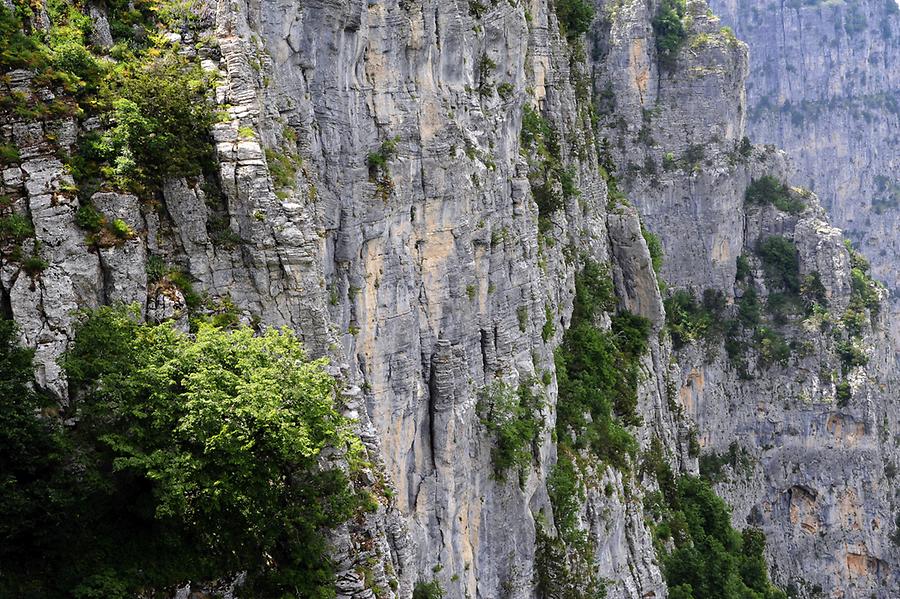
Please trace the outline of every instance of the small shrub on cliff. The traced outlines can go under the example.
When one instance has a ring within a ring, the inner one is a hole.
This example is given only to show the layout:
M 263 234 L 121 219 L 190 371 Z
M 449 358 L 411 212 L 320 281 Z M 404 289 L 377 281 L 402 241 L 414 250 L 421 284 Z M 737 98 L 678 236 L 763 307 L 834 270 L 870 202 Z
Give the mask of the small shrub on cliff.
M 690 343 L 700 340 L 704 340 L 711 344 L 716 343 L 720 340 L 723 333 L 725 303 L 724 296 L 721 291 L 706 289 L 704 293 L 702 303 L 697 301 L 696 297 L 691 292 L 684 290 L 677 291 L 664 301 L 666 316 L 666 325 L 671 335 L 674 347 L 678 349 Z
M 795 244 L 783 236 L 771 236 L 759 243 L 758 252 L 762 260 L 767 283 L 770 287 L 784 290 L 793 294 L 799 294 L 801 289 L 799 257 Z
M 367 155 L 366 162 L 369 169 L 369 174 L 370 180 L 374 181 L 380 176 L 386 173 L 388 163 L 396 154 L 399 140 L 396 138 L 391 138 L 383 142 L 377 151 L 371 152 Z
M 848 406 L 852 397 L 852 389 L 848 381 L 843 381 L 836 386 L 836 402 L 838 407 L 844 407 Z
M 673 64 L 676 56 L 688 36 L 682 20 L 686 12 L 685 0 L 663 0 L 660 4 L 652 23 L 656 38 L 656 47 L 662 65 L 669 65 Z
M 564 538 L 572 540 L 577 532 L 577 519 L 581 504 L 585 499 L 585 487 L 572 456 L 566 451 L 562 451 L 547 481 L 547 488 L 554 511 L 554 518 L 557 529 Z
M 297 183 L 296 178 L 297 172 L 303 162 L 298 154 L 281 152 L 273 149 L 267 148 L 265 151 L 266 161 L 276 189 L 288 188 L 292 189 L 296 188 Z
M 867 321 L 867 314 L 872 317 L 876 317 L 880 311 L 880 284 L 871 278 L 869 274 L 870 265 L 866 259 L 852 247 L 848 239 L 844 241 L 849 253 L 851 270 L 851 300 L 842 320 L 851 335 L 856 336 L 861 335 Z
M 746 255 L 742 254 L 736 258 L 736 282 L 749 282 L 752 277 L 752 271 L 749 260 Z
M 628 457 L 634 454 L 636 447 L 633 439 L 623 426 L 640 424 L 640 418 L 636 411 L 640 358 L 646 350 L 650 324 L 646 319 L 626 312 L 613 316 L 612 331 L 602 331 L 593 324 L 599 312 L 614 309 L 615 302 L 608 274 L 589 260 L 576 278 L 576 295 L 572 321 L 555 356 L 559 389 L 557 435 L 562 441 L 574 437 L 575 448 L 589 448 L 600 458 L 623 470 L 628 469 Z
M 511 388 L 501 382 L 496 382 L 484 390 L 480 396 L 477 408 L 481 422 L 496 438 L 496 443 L 492 448 L 492 458 L 496 477 L 502 480 L 510 469 L 515 469 L 523 483 L 526 471 L 532 460 L 532 447 L 543 427 L 543 420 L 541 415 L 542 403 L 540 397 L 533 392 L 531 381 L 525 381 L 516 389 Z
M 106 222 L 106 217 L 90 204 L 84 204 L 76 211 L 75 218 L 75 223 L 80 227 L 88 231 L 96 233 L 102 229 Z
M 135 236 L 135 234 L 131 227 L 123 220 L 119 218 L 115 218 L 109 225 L 110 230 L 114 236 L 120 239 L 127 239 Z
M 37 247 L 31 255 L 22 258 L 21 263 L 22 270 L 30 276 L 33 277 L 37 277 L 45 270 L 49 267 L 49 262 L 40 256 L 37 252 Z
M 761 327 L 755 332 L 754 339 L 759 355 L 759 362 L 762 367 L 768 367 L 777 364 L 786 366 L 791 355 L 791 348 L 780 333 L 768 327 Z
M 848 36 L 852 37 L 861 33 L 866 30 L 868 23 L 865 15 L 857 5 L 849 4 L 844 15 L 844 29 Z
M 762 531 L 749 527 L 740 532 L 732 528 L 730 510 L 723 500 L 717 496 L 708 482 L 692 476 L 682 476 L 678 480 L 671 498 L 665 500 L 660 523 L 655 526 L 655 534 L 658 540 L 658 551 L 662 553 L 663 569 L 668 588 L 678 590 L 672 595 L 684 599 L 697 599 L 711 597 L 726 599 L 785 599 L 786 595 L 769 582 L 764 555 L 765 537 Z
M 412 597 L 415 599 L 441 599 L 444 597 L 444 593 L 439 581 L 435 580 L 428 582 L 417 582 L 414 588 Z
M 574 197 L 579 193 L 573 169 L 565 167 L 562 161 L 559 143 L 556 132 L 547 120 L 536 110 L 527 104 L 523 109 L 522 126 L 520 134 L 521 150 L 527 159 L 529 166 L 528 178 L 542 224 L 545 229 L 549 216 L 564 207 L 565 201 Z
M 836 345 L 836 351 L 841 360 L 842 367 L 842 371 L 845 375 L 855 368 L 861 366 L 865 366 L 869 361 L 864 349 L 852 340 L 841 340 Z
M 561 24 L 563 31 L 568 38 L 574 38 L 585 33 L 590 29 L 595 13 L 594 5 L 590 2 L 586 0 L 556 0 L 556 12 Z
M 656 274 L 660 273 L 663 263 L 663 259 L 664 257 L 662 244 L 658 236 L 647 229 L 642 224 L 641 231 L 649 250 L 653 269 Z
M 750 204 L 763 205 L 773 205 L 780 210 L 792 214 L 800 214 L 807 206 L 797 197 L 793 196 L 787 185 L 769 174 L 758 179 L 754 179 L 748 187 L 745 193 L 745 202 Z
M 699 471 L 702 478 L 713 484 L 719 483 L 726 480 L 723 470 L 728 465 L 734 474 L 750 475 L 752 467 L 752 458 L 746 448 L 735 441 L 730 444 L 727 452 L 719 453 L 715 451 L 707 452 L 700 456 L 699 463 Z
M 18 162 L 20 158 L 19 152 L 16 146 L 12 144 L 0 144 L 0 165 L 4 165 Z
M 138 191 L 159 186 L 165 178 L 197 175 L 211 166 L 213 151 L 210 129 L 216 118 L 210 93 L 210 82 L 200 66 L 185 59 L 171 50 L 165 50 L 159 55 L 137 62 L 127 62 L 119 67 L 109 94 L 111 111 L 108 117 L 111 127 L 102 139 L 101 152 L 112 166 L 111 172 L 122 187 Z
M 30 221 L 26 216 L 17 213 L 13 213 L 6 216 L 0 217 L 0 245 L 19 244 L 31 237 L 34 233 L 34 229 Z

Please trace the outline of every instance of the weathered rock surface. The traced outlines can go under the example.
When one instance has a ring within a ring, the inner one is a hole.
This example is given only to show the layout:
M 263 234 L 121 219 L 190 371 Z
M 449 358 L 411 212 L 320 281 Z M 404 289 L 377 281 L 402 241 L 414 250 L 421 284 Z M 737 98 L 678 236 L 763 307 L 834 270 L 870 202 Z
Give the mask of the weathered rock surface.
M 56 360 L 71 340 L 74 309 L 112 302 L 136 302 L 148 319 L 186 322 L 189 294 L 170 280 L 178 270 L 209 311 L 231 301 L 245 323 L 294 327 L 313 355 L 329 355 L 348 384 L 344 409 L 359 419 L 360 436 L 394 491 L 375 512 L 333 533 L 341 597 L 410 597 L 415 581 L 439 580 L 449 598 L 532 597 L 537 514 L 553 521 L 546 480 L 556 459 L 554 353 L 571 318 L 575 273 L 580 256 L 609 264 L 620 306 L 651 320 L 653 331 L 642 368 L 638 407 L 643 424 L 632 431 L 644 450 L 657 437 L 681 472 L 697 472 L 687 436 L 696 425 L 704 451 L 725 451 L 735 439 L 750 453 L 752 468 L 729 476 L 717 489 L 734 505 L 736 525 L 761 525 L 769 536 L 769 560 L 777 582 L 797 584 L 805 598 L 818 583 L 835 597 L 897 596 L 900 557 L 888 539 L 894 531 L 894 495 L 884 469 L 900 460 L 893 439 L 899 423 L 897 376 L 880 320 L 866 330 L 867 364 L 852 371 L 853 401 L 837 408 L 832 370 L 839 368 L 834 339 L 793 320 L 784 334 L 816 349 L 781 366 L 765 368 L 751 360 L 748 382 L 720 351 L 711 358 L 694 346 L 674 355 L 666 333 L 663 301 L 640 222 L 659 235 L 666 254 L 661 276 L 674 288 L 721 290 L 730 304 L 744 292 L 735 284 L 738 255 L 754 253 L 758 239 L 777 233 L 796 243 L 802 275 L 818 272 L 833 312 L 851 301 L 849 255 L 812 195 L 801 215 L 744 207 L 744 189 L 760 174 L 789 175 L 785 155 L 759 147 L 740 152 L 747 111 L 744 88 L 748 52 L 698 0 L 688 1 L 691 37 L 673 65 L 659 65 L 651 22 L 657 2 L 598 2 L 598 17 L 582 48 L 563 37 L 556 16 L 545 0 L 469 4 L 428 0 L 369 2 L 208 1 L 204 24 L 217 43 L 199 50 L 204 66 L 220 75 L 217 99 L 229 116 L 214 128 L 222 195 L 212 198 L 202 181 L 170 180 L 156 206 L 119 193 L 99 192 L 92 201 L 107 219 L 123 219 L 132 233 L 96 244 L 74 222 L 78 206 L 69 177 L 46 140 L 49 130 L 73 130 L 77 123 L 3 122 L 0 132 L 20 149 L 21 160 L 1 173 L 14 209 L 30 216 L 46 269 L 30 274 L 14 261 L 1 265 L 3 309 L 19 323 L 25 343 L 37 349 L 38 381 L 65 399 L 67 389 Z M 667 593 L 640 497 L 653 483 L 600 464 L 579 517 L 592 543 L 610 597 L 666 597 Z M 491 438 L 475 412 L 480 392 L 496 380 L 515 385 L 545 377 L 542 431 L 526 476 L 499 481 L 492 471 Z M 560 153 L 580 192 L 540 225 L 520 138 L 524 107 L 538 109 L 558 133 Z M 599 165 L 611 159 L 636 210 L 615 198 Z M 277 181 L 269 164 L 279 156 L 297 157 L 292 182 Z M 383 154 L 386 168 L 372 169 L 368 155 Z M 27 73 L 8 80 L 27 89 Z
M 898 335 L 900 273 L 900 180 L 896 175 L 900 162 L 900 73 L 896 66 L 900 57 L 900 9 L 894 0 L 864 0 L 857 2 L 817 2 L 791 3 L 764 1 L 713 0 L 709 3 L 749 46 L 752 58 L 747 82 L 748 104 L 748 134 L 754 142 L 773 144 L 785 149 L 793 160 L 793 181 L 816 192 L 835 224 L 870 257 L 875 275 L 893 291 L 892 308 L 895 316 L 888 323 Z
M 766 530 L 773 579 L 799 596 L 888 597 L 898 594 L 898 548 L 888 539 L 895 529 L 896 501 L 889 476 L 898 457 L 894 436 L 898 396 L 896 356 L 885 333 L 888 325 L 884 312 L 862 342 L 869 354 L 869 363 L 848 373 L 853 399 L 843 407 L 836 397 L 836 373 L 842 368 L 832 335 L 812 320 L 795 319 L 780 331 L 800 348 L 783 366 L 756 366 L 742 377 L 720 349 L 690 348 L 677 354 L 681 382 L 679 402 L 697 426 L 704 455 L 728 455 L 732 448 L 747 452 L 747 460 L 728 472 L 716 489 L 733 505 L 735 526 L 756 525 Z M 640 209 L 646 225 L 660 236 L 666 256 L 661 276 L 678 288 L 721 290 L 730 301 L 746 293 L 735 279 L 737 257 L 748 256 L 757 280 L 766 280 L 757 257 L 758 244 L 772 235 L 786 238 L 796 246 L 801 276 L 819 274 L 830 313 L 841 317 L 851 300 L 850 260 L 839 230 L 829 225 L 814 196 L 797 189 L 807 208 L 795 216 L 771 207 L 744 206 L 744 191 L 751 180 L 768 174 L 792 182 L 810 181 L 805 174 L 796 179 L 785 155 L 771 147 L 742 146 L 747 108 L 742 83 L 747 73 L 747 50 L 700 1 L 686 3 L 693 22 L 686 41 L 673 64 L 659 65 L 653 60 L 652 29 L 647 24 L 649 8 L 640 3 L 611 4 L 594 37 L 594 89 L 614 106 L 602 117 L 611 152 L 628 195 Z M 825 160 L 817 146 L 803 149 L 809 160 Z M 855 169 L 833 155 L 828 161 L 830 168 Z M 753 3 L 757 24 L 765 10 Z M 746 22 L 751 3 L 742 3 Z

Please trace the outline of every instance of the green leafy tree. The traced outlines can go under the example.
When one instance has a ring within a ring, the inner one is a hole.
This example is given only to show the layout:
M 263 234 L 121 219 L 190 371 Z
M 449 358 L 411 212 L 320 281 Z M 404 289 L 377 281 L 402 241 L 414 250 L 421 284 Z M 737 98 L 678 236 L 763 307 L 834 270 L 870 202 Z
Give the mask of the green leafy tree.
M 522 483 L 526 477 L 526 471 L 532 462 L 533 446 L 543 428 L 541 413 L 542 404 L 541 397 L 532 390 L 533 381 L 527 380 L 516 389 L 498 381 L 483 390 L 477 406 L 481 422 L 495 437 L 496 441 L 491 453 L 496 477 L 502 480 L 509 469 L 514 468 L 517 472 Z
M 210 129 L 216 118 L 210 94 L 210 82 L 200 66 L 188 61 L 169 49 L 150 54 L 146 59 L 128 61 L 118 69 L 106 94 L 112 108 L 107 118 L 111 125 L 103 140 L 100 151 L 113 166 L 112 173 L 121 186 L 136 190 L 160 185 L 165 178 L 197 175 L 210 167 L 213 157 Z
M 779 288 L 794 294 L 799 294 L 801 290 L 801 285 L 799 255 L 794 243 L 783 236 L 770 236 L 759 244 L 758 252 L 762 260 L 767 282 L 772 287 Z
M 673 596 L 683 599 L 784 599 L 784 593 L 772 586 L 768 578 L 763 555 L 766 539 L 760 530 L 749 528 L 740 533 L 731 527 L 730 510 L 723 500 L 716 495 L 709 483 L 696 477 L 684 476 L 678 479 L 675 495 L 669 497 L 666 525 L 656 529 L 674 542 L 674 549 L 663 556 L 664 575 Z
M 0 319 L 0 596 L 40 596 L 43 587 L 40 580 L 19 579 L 22 566 L 43 559 L 45 545 L 53 540 L 52 532 L 59 522 L 61 513 L 70 507 L 59 471 L 66 448 L 53 419 L 38 414 L 51 405 L 49 398 L 42 396 L 33 385 L 32 351 L 18 347 L 14 322 Z
M 671 65 L 674 61 L 677 54 L 687 37 L 687 33 L 682 20 L 685 14 L 685 0 L 664 0 L 660 3 L 657 13 L 652 22 L 653 28 L 656 35 L 656 46 L 661 62 L 665 65 Z
M 587 32 L 590 28 L 595 14 L 595 10 L 593 4 L 585 0 L 557 0 L 556 11 L 567 37 L 574 38 Z
M 141 589 L 170 589 L 189 580 L 211 580 L 247 572 L 245 596 L 333 597 L 333 579 L 324 530 L 348 519 L 362 505 L 342 470 L 319 468 L 325 448 L 344 449 L 353 463 L 359 459 L 360 444 L 334 406 L 335 380 L 325 372 L 322 361 L 308 361 L 293 333 L 273 329 L 258 337 L 246 328 L 224 331 L 203 323 L 193 338 L 166 325 L 146 326 L 124 309 L 103 308 L 87 314 L 76 329 L 76 341 L 63 362 L 72 387 L 72 414 L 78 423 L 65 432 L 66 457 L 58 458 L 22 488 L 36 500 L 35 512 L 42 513 L 56 505 L 68 507 L 64 516 L 34 522 L 33 552 L 4 555 L 2 590 L 14 594 L 29 591 L 47 596 L 73 594 L 77 597 L 131 597 Z M 33 428 L 28 434 L 60 448 L 56 435 Z M 17 462 L 42 464 L 23 448 L 13 449 Z M 3 528 L 16 525 L 5 512 Z
M 593 261 L 587 261 L 583 269 L 576 277 L 576 293 L 571 324 L 555 356 L 559 392 L 557 430 L 560 439 L 568 439 L 574 431 L 576 448 L 590 448 L 599 456 L 621 469 L 628 469 L 628 455 L 634 453 L 636 447 L 633 439 L 623 425 L 636 425 L 641 421 L 636 409 L 640 358 L 646 350 L 650 324 L 647 319 L 625 312 L 613 316 L 611 331 L 603 331 L 594 325 L 600 311 L 615 310 L 616 303 L 609 274 Z
M 745 193 L 745 202 L 758 205 L 766 205 L 770 204 L 783 211 L 792 214 L 800 214 L 807 206 L 797 197 L 792 194 L 790 188 L 780 180 L 770 175 L 766 175 L 758 179 L 754 179 L 748 187 Z

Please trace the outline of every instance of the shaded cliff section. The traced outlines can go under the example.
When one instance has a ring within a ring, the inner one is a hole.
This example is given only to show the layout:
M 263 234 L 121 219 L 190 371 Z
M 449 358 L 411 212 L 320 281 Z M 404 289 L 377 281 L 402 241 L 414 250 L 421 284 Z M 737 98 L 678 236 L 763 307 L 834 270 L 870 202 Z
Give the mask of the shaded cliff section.
M 900 185 L 896 173 L 900 160 L 900 145 L 896 133 L 900 120 L 900 76 L 896 67 L 900 52 L 900 9 L 894 1 L 870 0 L 858 2 L 751 2 L 716 0 L 710 4 L 749 46 L 752 57 L 748 82 L 748 135 L 757 143 L 772 144 L 785 149 L 792 158 L 796 182 L 816 192 L 834 222 L 871 259 L 874 273 L 892 292 L 892 311 L 897 314 L 900 243 L 896 232 L 900 226 Z M 891 326 L 897 331 L 894 317 Z
M 165 31 L 166 39 L 213 77 L 220 118 L 212 129 L 217 169 L 196 177 L 166 180 L 153 194 L 127 193 L 107 180 L 96 193 L 77 186 L 66 158 L 78 152 L 83 134 L 109 124 L 68 114 L 40 118 L 10 110 L 3 114 L 3 143 L 16 149 L 4 158 L 4 213 L 29 221 L 32 232 L 20 244 L 28 263 L 18 254 L 3 262 L 3 310 L 18 323 L 24 345 L 35 348 L 38 383 L 66 403 L 68 386 L 56 361 L 70 343 L 77 309 L 118 302 L 135 303 L 148 321 L 174 320 L 185 329 L 190 318 L 223 316 L 254 327 L 290 325 L 313 355 L 330 355 L 346 385 L 342 398 L 346 414 L 359 419 L 359 434 L 390 487 L 375 511 L 333 533 L 340 596 L 410 596 L 414 585 L 436 580 L 450 596 L 532 596 L 537 515 L 554 535 L 546 479 L 557 457 L 553 431 L 556 387 L 553 356 L 571 317 L 575 273 L 586 260 L 608 266 L 619 299 L 608 310 L 627 309 L 651 322 L 653 350 L 644 358 L 639 408 L 647 427 L 631 431 L 643 447 L 659 436 L 678 464 L 680 428 L 664 396 L 665 349 L 656 339 L 664 318 L 656 279 L 636 211 L 623 204 L 609 215 L 610 196 L 594 142 L 583 51 L 576 34 L 568 41 L 547 4 L 335 3 L 308 4 L 209 2 L 198 5 L 191 23 Z M 578 504 L 577 526 L 590 532 L 590 576 L 624 597 L 666 592 L 641 503 L 627 499 L 640 491 L 635 480 L 604 464 L 592 464 L 591 498 Z M 540 395 L 540 434 L 529 442 L 529 462 L 519 477 L 496 474 L 492 454 L 496 441 L 475 413 L 478 400 L 495 381 L 513 389 L 533 384 Z M 29 69 L 11 70 L 3 84 L 25 103 L 47 92 Z M 551 152 L 537 160 L 522 150 L 522 121 L 530 113 Z M 124 234 L 99 241 L 81 217 L 87 204 Z M 532 196 L 535 185 L 561 200 L 542 213 Z M 109 31 L 107 14 L 99 6 L 91 14 L 96 31 Z M 48 26 L 48 15 L 38 6 L 32 27 Z M 598 315 L 597 327 L 609 329 L 609 315 Z
M 670 286 L 666 308 L 680 372 L 679 403 L 697 424 L 701 474 L 715 482 L 717 491 L 733 505 L 735 526 L 751 523 L 766 531 L 772 575 L 781 587 L 798 596 L 888 597 L 896 594 L 898 554 L 894 539 L 897 503 L 889 484 L 898 455 L 895 443 L 897 388 L 896 358 L 887 334 L 891 320 L 885 303 L 888 292 L 868 276 L 868 267 L 842 243 L 842 231 L 831 225 L 815 194 L 801 187 L 809 175 L 790 165 L 789 155 L 769 145 L 752 144 L 754 119 L 754 87 L 745 95 L 744 80 L 759 68 L 741 38 L 701 2 L 684 3 L 683 34 L 665 62 L 655 58 L 661 51 L 653 21 L 659 7 L 635 3 L 608 3 L 591 36 L 594 92 L 599 102 L 601 128 L 622 188 L 641 211 L 647 228 L 659 235 L 666 258 L 660 275 Z M 774 264 L 776 253 L 787 260 L 790 282 Z M 785 311 L 783 301 L 796 292 L 798 305 Z M 831 157 L 828 165 L 844 169 L 844 161 Z M 759 21 L 766 12 L 753 3 L 753 13 Z M 821 85 L 808 84 L 807 93 L 823 92 Z M 760 40 L 772 31 L 759 27 Z M 774 194 L 756 193 L 768 185 Z M 863 295 L 874 298 L 863 308 Z M 849 357 L 859 348 L 860 361 Z M 815 286 L 818 299 L 807 295 Z M 848 436 L 845 422 L 856 432 Z

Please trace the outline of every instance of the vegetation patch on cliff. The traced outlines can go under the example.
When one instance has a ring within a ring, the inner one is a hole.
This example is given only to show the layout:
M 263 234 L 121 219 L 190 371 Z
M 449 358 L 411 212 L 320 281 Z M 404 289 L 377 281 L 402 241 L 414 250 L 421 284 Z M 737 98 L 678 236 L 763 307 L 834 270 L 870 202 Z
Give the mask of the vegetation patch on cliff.
M 102 128 L 82 133 L 73 156 L 60 151 L 85 199 L 102 184 L 145 195 L 157 189 L 165 178 L 198 175 L 212 170 L 213 149 L 210 128 L 217 118 L 211 95 L 212 84 L 196 58 L 186 58 L 178 46 L 159 33 L 166 24 L 180 28 L 190 21 L 189 12 L 172 2 L 109 3 L 106 7 L 115 44 L 107 49 L 92 43 L 93 23 L 82 5 L 52 0 L 46 5 L 50 28 L 44 30 L 34 25 L 42 20 L 39 11 L 27 3 L 17 0 L 13 11 L 0 4 L 0 71 L 23 68 L 33 73 L 29 93 L 17 90 L 5 95 L 0 109 L 18 119 L 33 120 L 96 116 Z
M 657 554 L 661 560 L 670 597 L 681 599 L 721 598 L 726 599 L 785 599 L 785 594 L 770 584 L 764 557 L 765 537 L 761 530 L 747 527 L 741 533 L 732 527 L 730 509 L 705 480 L 688 475 L 676 476 L 670 467 L 659 439 L 655 437 L 643 459 L 642 470 L 657 481 L 660 490 L 649 494 L 644 499 L 645 509 L 652 519 L 652 526 Z
M 616 313 L 617 304 L 612 280 L 607 269 L 590 259 L 585 259 L 581 271 L 576 274 L 572 320 L 555 355 L 558 389 L 556 435 L 559 459 L 547 481 L 557 533 L 552 536 L 542 519 L 538 522 L 535 569 L 535 578 L 538 589 L 544 596 L 600 599 L 605 596 L 605 583 L 596 576 L 593 547 L 586 531 L 580 528 L 578 516 L 585 499 L 585 477 L 602 473 L 607 465 L 626 473 L 630 472 L 638 448 L 636 442 L 626 427 L 642 423 L 637 411 L 637 391 L 640 373 L 640 358 L 647 352 L 650 321 L 624 311 Z M 603 330 L 599 324 L 603 313 L 612 313 L 610 330 Z
M 359 464 L 361 445 L 334 406 L 335 380 L 324 371 L 324 362 L 308 360 L 292 332 L 271 330 L 259 338 L 246 328 L 227 331 L 201 324 L 195 336 L 183 335 L 168 325 L 143 325 L 124 309 L 104 308 L 86 315 L 77 328 L 76 342 L 63 361 L 72 389 L 72 403 L 61 415 L 31 384 L 31 353 L 16 347 L 11 323 L 0 321 L 0 418 L 0 460 L 4 479 L 0 489 L 0 527 L 4 540 L 0 555 L 4 567 L 0 595 L 128 598 L 152 589 L 161 592 L 193 581 L 228 579 L 246 571 L 245 593 L 250 596 L 332 596 L 333 580 L 324 530 L 372 506 L 371 494 L 354 492 L 343 469 L 320 467 L 327 447 L 343 450 L 352 464 Z
M 557 426 L 557 436 L 561 444 L 570 444 L 577 449 L 588 449 L 601 459 L 621 470 L 628 470 L 628 456 L 633 455 L 636 448 L 634 440 L 624 427 L 640 424 L 641 420 L 636 411 L 640 358 L 646 351 L 650 325 L 646 319 L 626 312 L 613 315 L 611 329 L 605 332 L 596 326 L 600 313 L 614 311 L 616 306 L 612 283 L 608 273 L 597 263 L 587 259 L 582 270 L 576 277 L 576 294 L 571 324 L 555 357 L 559 391 Z
M 556 0 L 556 13 L 559 19 L 562 32 L 571 40 L 585 33 L 589 30 L 594 18 L 595 10 L 593 4 L 585 0 Z
M 499 380 L 481 391 L 476 409 L 481 422 L 495 437 L 495 445 L 490 449 L 496 478 L 503 480 L 510 469 L 515 469 L 521 485 L 527 479 L 527 470 L 532 461 L 534 445 L 543 427 L 543 419 L 541 413 L 543 403 L 540 396 L 534 390 L 534 381 L 526 380 L 515 389 Z
M 762 205 L 773 205 L 780 210 L 792 214 L 800 214 L 806 207 L 800 198 L 792 192 L 788 186 L 773 176 L 767 175 L 758 179 L 754 179 L 748 187 L 745 193 L 745 202 L 749 204 Z
M 686 10 L 685 0 L 662 0 L 652 23 L 653 28 L 656 35 L 656 46 L 661 66 L 671 66 L 674 62 L 676 56 L 687 38 L 687 31 L 683 22 Z
M 542 232 L 549 229 L 551 215 L 564 207 L 566 201 L 578 195 L 579 191 L 576 185 L 574 171 L 563 164 L 562 156 L 557 132 L 538 111 L 527 104 L 523 110 L 522 127 L 520 135 L 521 149 L 529 164 L 529 180 L 531 189 L 538 208 L 539 228 Z

